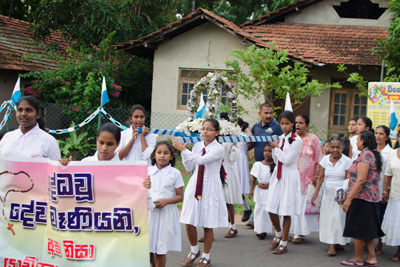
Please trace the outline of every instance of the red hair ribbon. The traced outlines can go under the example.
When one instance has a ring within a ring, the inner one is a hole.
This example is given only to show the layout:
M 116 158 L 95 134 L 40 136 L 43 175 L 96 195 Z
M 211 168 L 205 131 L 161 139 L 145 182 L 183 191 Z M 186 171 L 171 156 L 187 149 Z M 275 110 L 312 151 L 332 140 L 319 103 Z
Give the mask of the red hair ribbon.
M 292 136 L 292 140 L 295 141 L 295 137 L 297 136 L 293 131 Z

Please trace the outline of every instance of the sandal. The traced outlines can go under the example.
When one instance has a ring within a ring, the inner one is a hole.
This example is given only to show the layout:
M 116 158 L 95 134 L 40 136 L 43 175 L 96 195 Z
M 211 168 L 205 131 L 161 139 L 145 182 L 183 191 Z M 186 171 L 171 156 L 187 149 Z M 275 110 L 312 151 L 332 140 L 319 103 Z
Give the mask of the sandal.
M 400 255 L 396 254 L 394 254 L 390 259 L 393 261 L 399 261 L 400 257 Z
M 378 266 L 377 263 L 369 263 L 365 261 L 364 262 L 364 266 L 377 267 Z
M 382 248 L 380 248 L 376 247 L 375 249 L 375 253 L 376 255 L 380 255 L 384 253 L 383 252 Z
M 336 250 L 334 249 L 329 249 L 328 254 L 330 256 L 336 256 Z
M 348 260 L 344 261 L 341 261 L 340 264 L 347 266 L 364 266 L 364 264 L 357 264 L 356 262 Z

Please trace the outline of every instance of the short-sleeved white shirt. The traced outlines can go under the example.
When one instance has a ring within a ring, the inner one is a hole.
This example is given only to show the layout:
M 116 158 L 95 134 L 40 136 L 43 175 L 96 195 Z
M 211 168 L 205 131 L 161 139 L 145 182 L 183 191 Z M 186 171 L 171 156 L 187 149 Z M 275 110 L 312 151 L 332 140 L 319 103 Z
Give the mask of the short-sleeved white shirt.
M 184 186 L 183 179 L 180 171 L 170 165 L 160 170 L 158 169 L 157 164 L 153 166 L 148 168 L 148 175 L 150 175 L 151 186 L 150 190 L 151 197 L 154 202 L 161 198 L 170 198 L 174 197 L 175 188 L 176 189 Z
M 57 161 L 61 156 L 58 143 L 56 139 L 52 136 L 39 128 L 38 123 L 34 128 L 24 134 L 22 132 L 19 128 L 13 131 L 6 133 L 3 137 L 0 142 L 0 155 L 5 156 L 11 156 L 29 158 L 48 158 Z
M 358 156 L 358 155 L 362 152 L 358 150 L 357 145 L 357 141 L 358 135 L 353 136 L 350 140 L 350 141 L 352 152 L 352 156 L 351 160 L 354 161 Z
M 256 162 L 253 166 L 251 170 L 250 174 L 256 178 L 259 183 L 265 183 L 263 184 L 270 183 L 271 176 L 270 167 L 270 166 L 262 164 L 261 162 Z
M 382 194 L 384 183 L 384 179 L 386 167 L 389 159 L 390 153 L 394 150 L 387 144 L 384 148 L 380 153 L 382 161 L 381 176 L 379 183 L 380 193 L 380 200 L 382 200 Z
M 96 152 L 93 156 L 89 156 L 81 160 L 82 161 L 99 161 L 98 156 L 98 151 L 96 151 Z M 110 161 L 120 161 L 118 154 L 118 152 L 117 154 L 115 151 L 114 156 Z
M 325 156 L 320 162 L 321 167 L 325 168 L 324 190 L 324 194 L 325 193 L 332 196 L 334 195 L 333 189 L 336 187 L 343 187 L 343 182 L 346 178 L 345 172 L 349 169 L 353 162 L 346 156 L 343 153 L 341 157 L 334 166 L 330 160 L 331 155 Z
M 138 137 L 133 144 L 128 154 L 123 160 L 130 161 L 141 161 L 146 160 L 149 166 L 151 166 L 151 160 L 150 158 L 151 154 L 154 150 L 155 146 L 157 142 L 157 135 L 150 133 L 145 136 L 146 142 L 148 146 L 142 153 L 141 140 L 142 135 L 138 135 Z M 132 124 L 128 129 L 121 132 L 121 138 L 119 147 L 117 149 L 117 153 L 128 144 L 128 143 L 132 138 L 133 128 Z

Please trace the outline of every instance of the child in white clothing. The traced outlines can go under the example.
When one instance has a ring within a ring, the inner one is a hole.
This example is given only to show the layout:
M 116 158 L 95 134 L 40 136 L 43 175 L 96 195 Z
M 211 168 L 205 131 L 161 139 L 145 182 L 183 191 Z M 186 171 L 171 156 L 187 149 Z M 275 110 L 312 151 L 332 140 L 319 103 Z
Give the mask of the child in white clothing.
M 268 213 L 265 209 L 266 200 L 268 195 L 268 191 L 271 175 L 274 171 L 275 165 L 272 158 L 272 148 L 270 143 L 267 143 L 264 147 L 264 160 L 260 162 L 257 162 L 254 164 L 250 173 L 252 176 L 251 183 L 251 187 L 249 195 L 249 199 L 253 199 L 253 192 L 254 194 L 254 199 L 255 203 L 256 203 L 254 211 L 254 230 L 257 234 L 257 237 L 262 240 L 266 237 L 268 231 L 270 234 L 272 231 L 272 224 Z M 254 187 L 256 182 L 257 182 L 256 188 L 254 193 Z
M 183 201 L 183 189 L 184 183 L 180 171 L 175 168 L 175 159 L 174 150 L 171 144 L 165 141 L 161 141 L 156 145 L 151 157 L 151 163 L 153 166 L 148 168 L 148 172 L 150 179 L 150 186 L 148 186 L 152 200 L 155 205 L 154 209 L 149 211 L 148 219 L 149 223 L 150 255 L 150 261 L 153 267 L 164 267 L 166 264 L 166 255 L 167 251 L 181 251 L 181 233 L 178 212 L 176 203 Z

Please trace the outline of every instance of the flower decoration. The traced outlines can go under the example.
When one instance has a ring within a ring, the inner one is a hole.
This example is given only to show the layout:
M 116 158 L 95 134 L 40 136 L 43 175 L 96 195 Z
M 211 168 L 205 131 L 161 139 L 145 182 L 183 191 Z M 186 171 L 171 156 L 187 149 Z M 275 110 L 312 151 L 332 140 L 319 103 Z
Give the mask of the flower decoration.
M 236 95 L 232 91 L 233 86 L 232 86 L 227 77 L 219 73 L 209 73 L 200 79 L 195 85 L 192 91 L 191 91 L 187 106 L 189 116 L 194 116 L 197 112 L 200 100 L 199 97 L 204 90 L 207 89 L 207 101 L 206 108 L 205 112 L 206 118 L 212 118 L 216 119 L 218 115 L 221 105 L 220 100 L 221 92 L 226 89 L 227 106 L 231 109 L 231 114 L 230 118 L 231 122 L 236 122 L 240 115 L 239 112 L 239 108 L 240 104 L 236 99 Z

